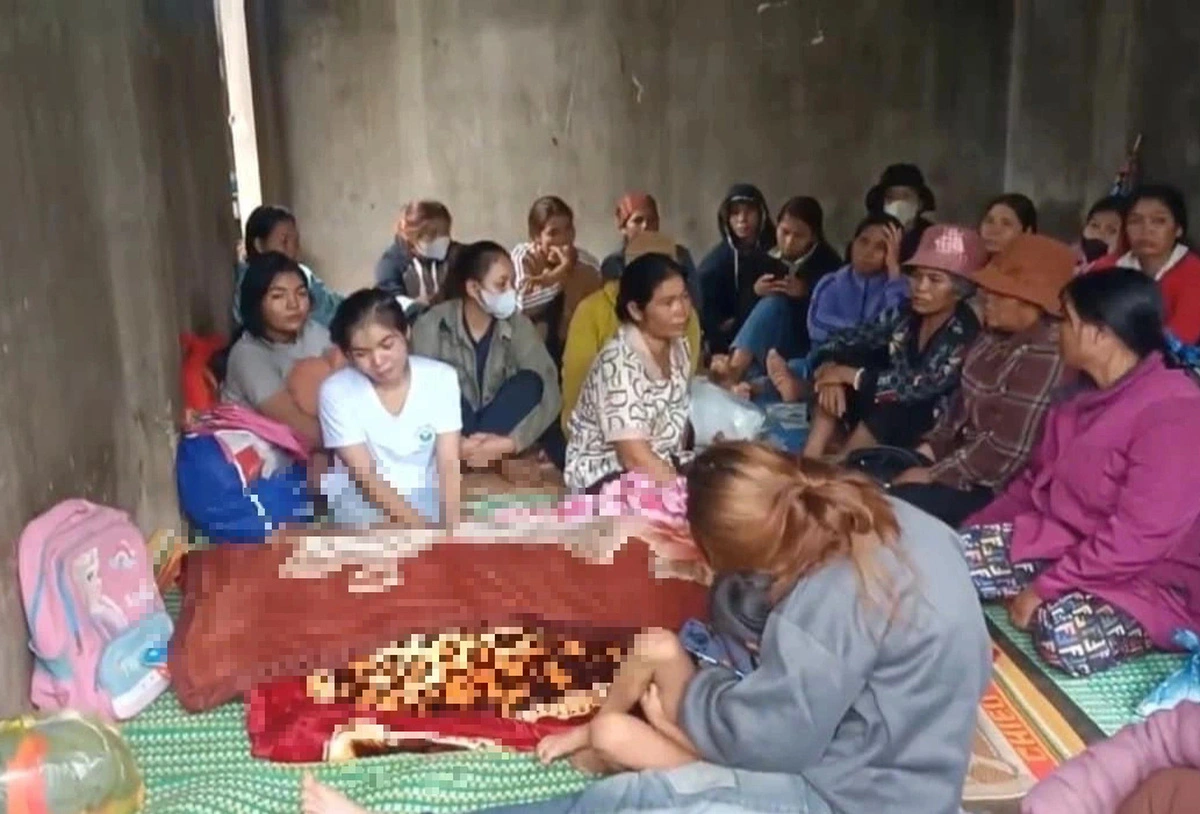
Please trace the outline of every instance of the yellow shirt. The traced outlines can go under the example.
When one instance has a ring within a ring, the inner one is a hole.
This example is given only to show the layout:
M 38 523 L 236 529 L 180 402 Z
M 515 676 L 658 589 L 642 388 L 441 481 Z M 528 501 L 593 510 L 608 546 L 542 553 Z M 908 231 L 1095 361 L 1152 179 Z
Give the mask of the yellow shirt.
M 585 379 L 593 361 L 603 346 L 616 334 L 620 324 L 615 309 L 618 290 L 618 280 L 606 281 L 601 289 L 590 294 L 579 303 L 570 322 L 562 359 L 562 405 L 561 424 L 565 433 Z M 700 322 L 694 309 L 689 317 L 686 335 L 692 366 L 692 375 L 696 370 L 700 359 L 701 343 Z

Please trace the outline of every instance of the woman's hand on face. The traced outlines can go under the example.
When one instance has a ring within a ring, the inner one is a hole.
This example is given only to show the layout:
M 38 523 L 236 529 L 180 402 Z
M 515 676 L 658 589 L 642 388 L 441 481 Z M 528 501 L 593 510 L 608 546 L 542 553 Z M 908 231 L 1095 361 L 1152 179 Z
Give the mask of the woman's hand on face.
M 549 261 L 547 251 L 539 245 L 535 245 L 532 249 L 523 256 L 522 263 L 525 277 L 527 281 L 540 276 L 547 270 Z
M 902 229 L 893 225 L 887 226 L 885 265 L 888 276 L 893 279 L 899 278 L 901 272 L 899 258 L 900 246 L 903 235 Z
M 573 265 L 577 256 L 577 252 L 573 246 L 564 247 L 558 246 L 553 246 L 548 250 L 547 265 L 551 272 L 554 273 L 568 268 Z
M 1015 627 L 1022 630 L 1027 630 L 1030 626 L 1037 610 L 1042 604 L 1041 598 L 1035 593 L 1031 587 L 1026 587 L 1010 602 L 1008 608 L 1010 620 Z
M 818 402 L 822 409 L 836 418 L 841 418 L 846 412 L 846 395 L 844 386 L 837 384 L 828 384 L 823 386 L 818 386 Z

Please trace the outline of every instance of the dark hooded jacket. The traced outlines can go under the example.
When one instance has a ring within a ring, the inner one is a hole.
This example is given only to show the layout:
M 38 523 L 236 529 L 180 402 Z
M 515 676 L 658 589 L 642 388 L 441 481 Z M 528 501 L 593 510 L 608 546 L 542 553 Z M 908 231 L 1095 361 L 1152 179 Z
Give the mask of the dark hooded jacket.
M 752 184 L 734 184 L 723 200 L 718 211 L 718 224 L 721 240 L 704 258 L 698 268 L 701 297 L 701 321 L 706 341 L 713 352 L 724 352 L 758 299 L 754 291 L 754 283 L 760 276 L 783 272 L 783 264 L 768 255 L 775 244 L 775 228 L 763 193 Z M 729 228 L 729 214 L 734 203 L 745 201 L 756 203 L 760 212 L 760 229 L 751 245 L 738 245 Z M 721 330 L 720 326 L 732 318 L 734 323 L 731 329 Z

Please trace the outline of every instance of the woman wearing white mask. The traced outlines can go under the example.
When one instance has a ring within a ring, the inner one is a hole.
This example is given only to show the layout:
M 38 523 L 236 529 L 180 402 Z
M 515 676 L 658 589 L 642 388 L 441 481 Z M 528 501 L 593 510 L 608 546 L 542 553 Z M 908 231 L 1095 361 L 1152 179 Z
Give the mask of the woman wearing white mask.
M 377 263 L 375 273 L 377 285 L 390 293 L 408 298 L 424 308 L 439 303 L 443 298 L 443 288 L 447 271 L 461 246 L 450 238 L 452 219 L 446 206 L 438 201 L 421 200 L 406 204 L 397 223 L 394 241 Z
M 900 163 L 888 166 L 881 175 L 878 183 L 868 191 L 865 201 L 867 212 L 872 215 L 887 214 L 901 222 L 904 228 L 899 254 L 899 262 L 903 264 L 908 261 L 918 248 L 923 231 L 933 222 L 924 216 L 936 208 L 934 193 L 926 184 L 923 174 L 916 165 Z
M 431 308 L 415 323 L 412 340 L 413 353 L 442 361 L 456 368 L 462 396 L 462 461 L 472 469 L 486 468 L 508 456 L 522 453 L 540 440 L 548 457 L 561 466 L 565 450 L 556 419 L 562 404 L 557 371 L 544 342 L 531 321 L 519 311 L 514 268 L 507 250 L 494 242 L 484 241 L 463 246 L 443 289 L 445 301 Z

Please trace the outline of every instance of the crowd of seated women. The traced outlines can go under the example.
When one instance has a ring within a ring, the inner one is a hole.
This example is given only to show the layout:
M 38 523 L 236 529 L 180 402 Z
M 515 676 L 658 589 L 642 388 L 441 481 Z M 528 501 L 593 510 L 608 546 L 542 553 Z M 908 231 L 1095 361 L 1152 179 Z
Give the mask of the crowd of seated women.
M 262 207 L 249 217 L 234 307 L 240 332 L 228 355 L 221 395 L 292 428 L 317 454 L 316 478 L 333 520 L 353 524 L 454 522 L 459 510 L 460 469 L 488 469 L 521 456 L 555 464 L 571 490 L 595 490 L 624 472 L 637 471 L 665 484 L 685 472 L 692 455 L 688 391 L 697 369 L 749 399 L 806 403 L 811 427 L 799 456 L 853 463 L 857 454 L 883 448 L 904 451 L 898 470 L 877 477 L 893 495 L 961 530 L 980 596 L 1008 602 L 1014 623 L 1030 630 L 1045 660 L 1073 674 L 1091 673 L 1153 646 L 1170 647 L 1172 629 L 1200 621 L 1200 502 L 1188 490 L 1189 434 L 1200 433 L 1200 387 L 1164 355 L 1165 330 L 1187 343 L 1200 341 L 1200 259 L 1187 247 L 1187 210 L 1178 191 L 1157 185 L 1099 200 L 1089 211 L 1074 246 L 1039 234 L 1036 209 L 1028 197 L 1010 192 L 988 202 L 976 226 L 933 222 L 934 195 L 916 166 L 889 166 L 866 194 L 866 210 L 843 257 L 827 238 L 821 205 L 811 197 L 791 197 L 774 214 L 756 186 L 735 184 L 718 206 L 718 242 L 696 265 L 687 249 L 660 231 L 658 204 L 648 193 L 627 193 L 614 207 L 620 247 L 600 262 L 576 244 L 573 210 L 558 196 L 537 198 L 527 215 L 528 240 L 508 249 L 490 241 L 456 242 L 448 207 L 430 200 L 407 204 L 376 270 L 376 286 L 342 299 L 301 262 L 296 218 L 280 207 Z M 304 395 L 293 378 L 297 361 L 321 357 L 329 372 Z
M 686 247 L 661 232 L 658 204 L 646 193 L 625 194 L 615 206 L 618 248 L 599 261 L 576 244 L 574 211 L 558 196 L 537 198 L 526 217 L 528 239 L 509 249 L 489 240 L 456 242 L 449 208 L 432 200 L 406 204 L 376 270 L 376 286 L 341 297 L 302 262 L 296 218 L 281 207 L 261 207 L 248 220 L 234 306 L 238 333 L 225 362 L 221 396 L 290 428 L 314 454 L 311 479 L 332 521 L 350 526 L 455 524 L 460 512 L 462 470 L 487 470 L 523 459 L 555 464 L 571 491 L 595 490 L 626 472 L 638 472 L 660 483 L 703 483 L 722 455 L 694 460 L 689 393 L 697 371 L 749 400 L 806 404 L 811 421 L 806 441 L 762 470 L 786 469 L 797 483 L 820 471 L 823 510 L 837 516 L 839 496 L 868 488 L 837 473 L 865 469 L 905 526 L 939 520 L 953 528 L 974 593 L 984 602 L 1002 602 L 1048 664 L 1084 677 L 1154 648 L 1172 648 L 1176 629 L 1200 627 L 1200 501 L 1188 475 L 1200 435 L 1200 383 L 1167 348 L 1169 336 L 1194 346 L 1200 339 L 1200 258 L 1189 248 L 1184 198 L 1171 187 L 1149 186 L 1093 204 L 1073 245 L 1039 234 L 1036 207 L 1027 196 L 1010 192 L 988 201 L 977 224 L 936 223 L 934 195 L 916 166 L 889 166 L 866 194 L 865 211 L 843 256 L 827 237 L 821 205 L 811 197 L 792 197 L 773 212 L 756 186 L 735 184 L 718 206 L 718 241 L 696 264 Z M 644 753 L 615 749 L 609 763 L 630 767 L 659 759 L 647 740 Z M 665 645 L 646 663 L 677 658 Z M 879 453 L 900 465 L 873 469 Z

